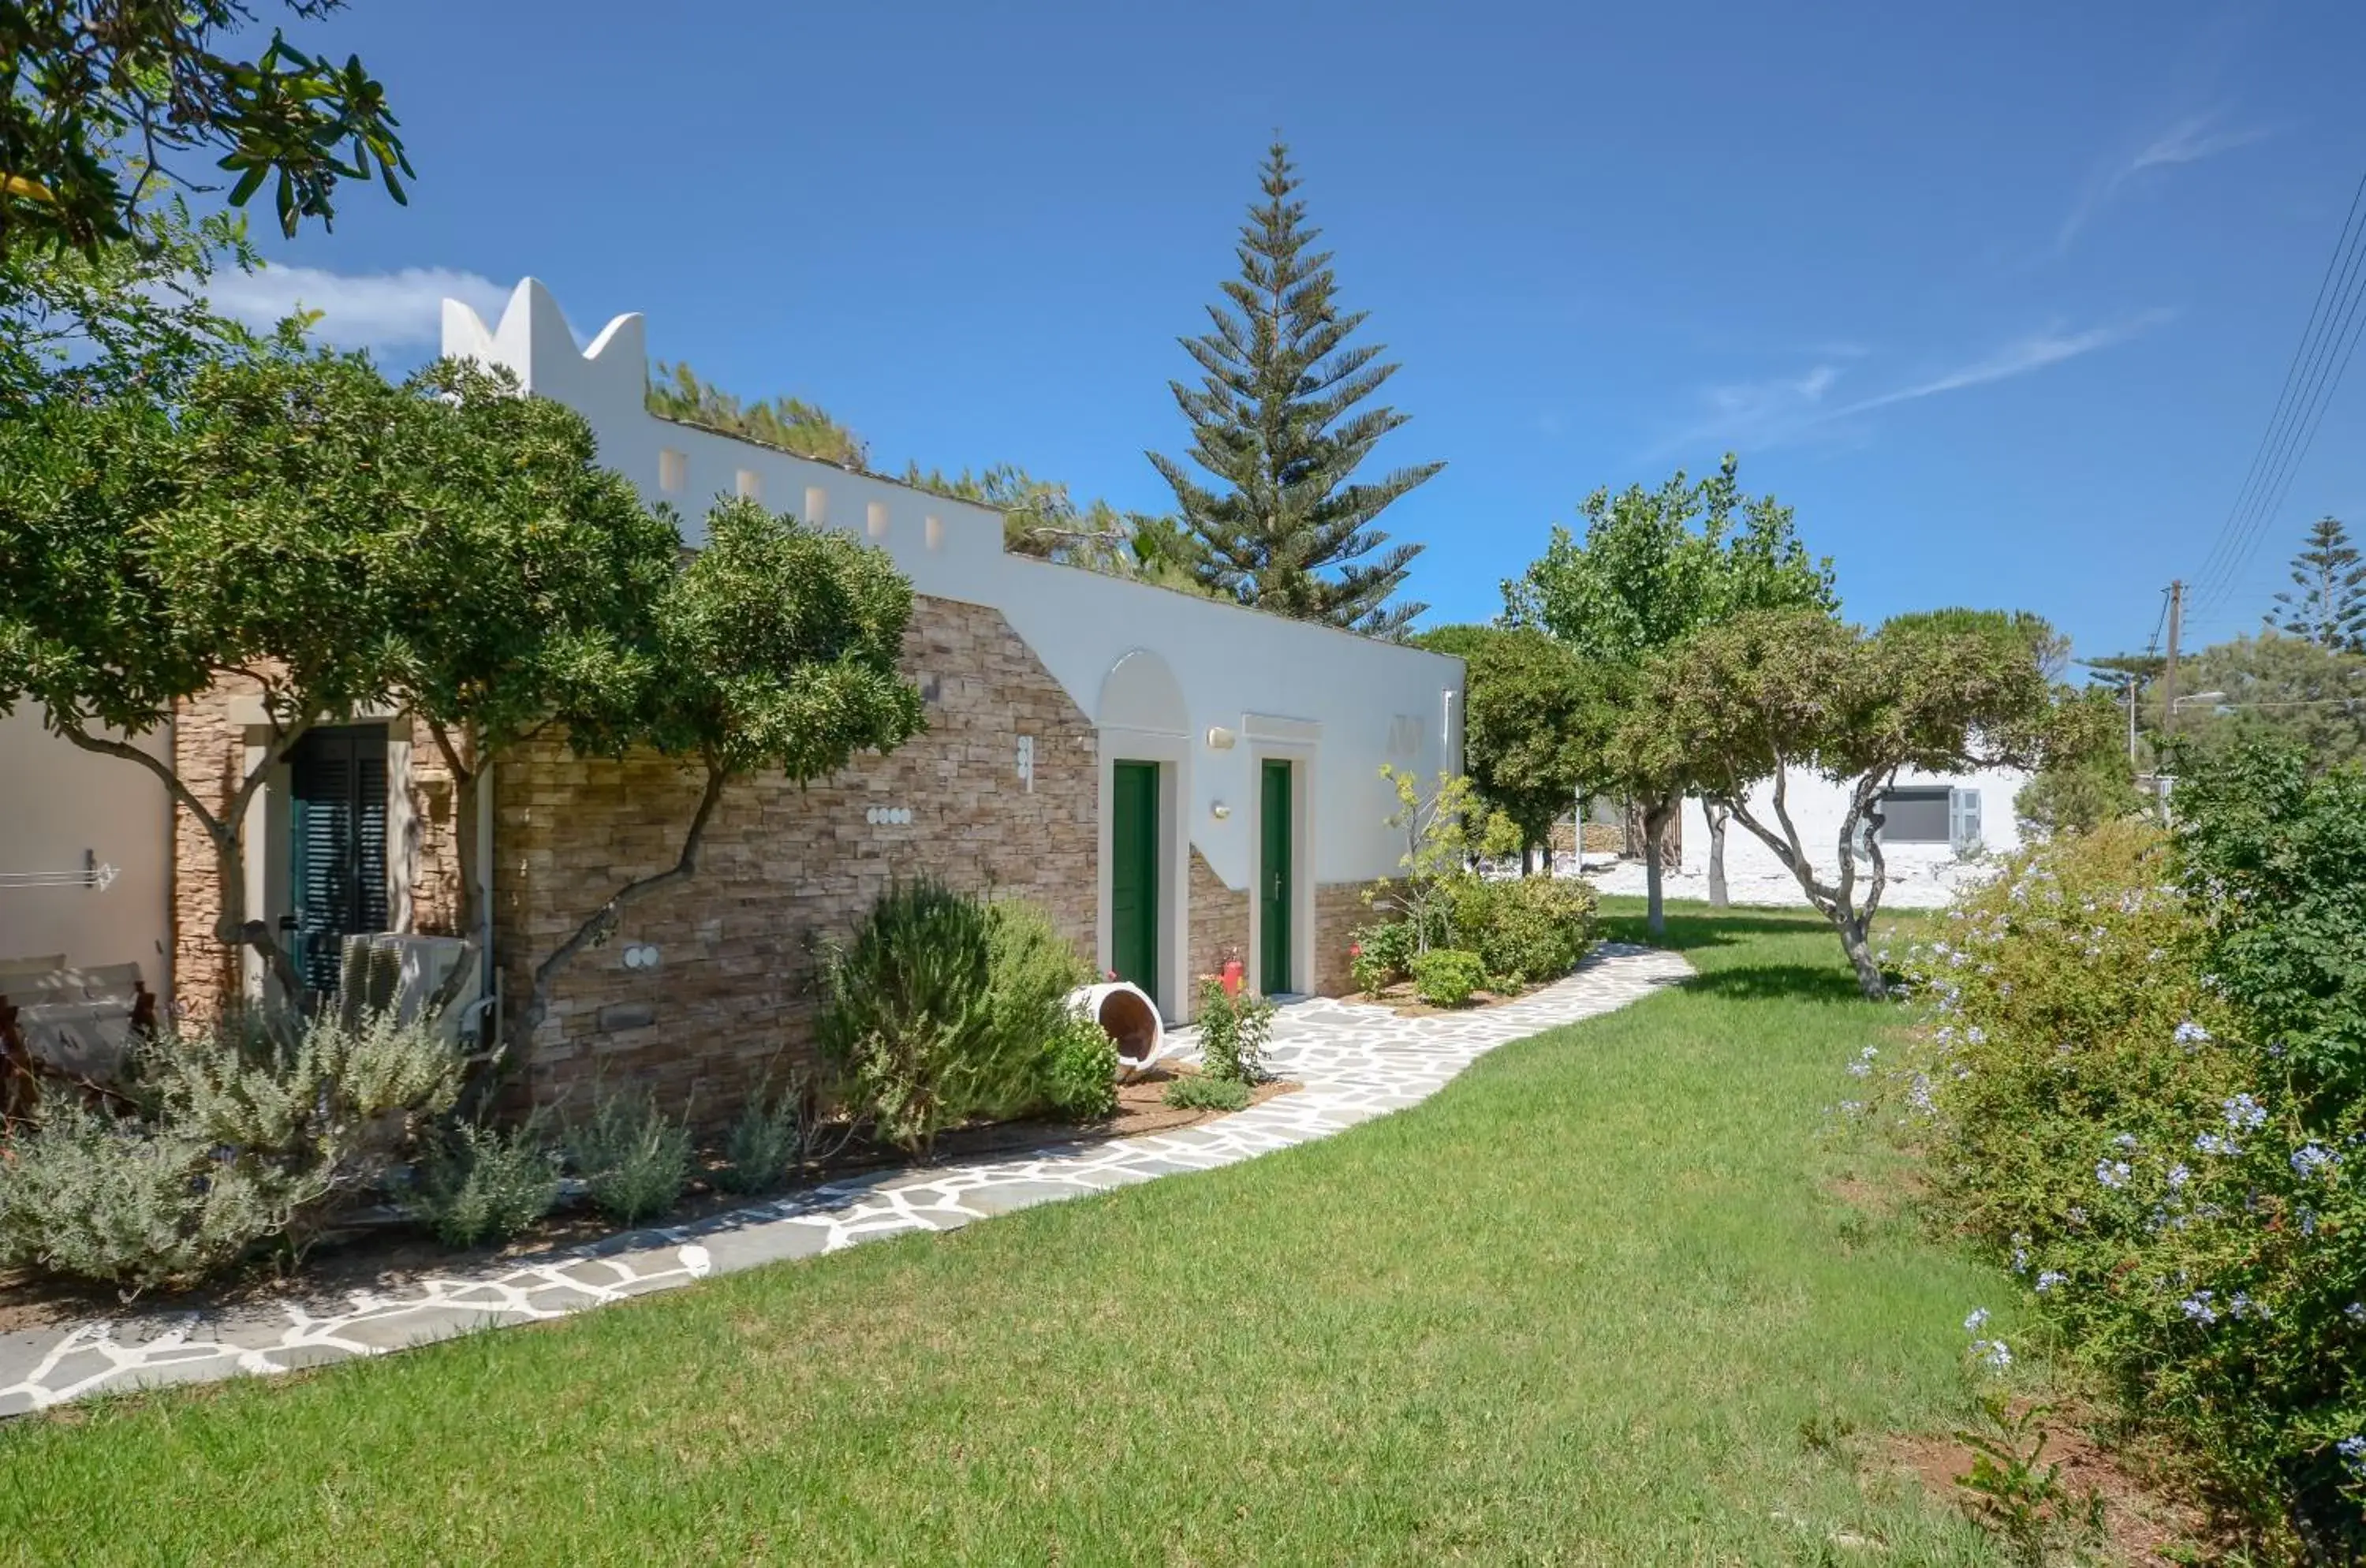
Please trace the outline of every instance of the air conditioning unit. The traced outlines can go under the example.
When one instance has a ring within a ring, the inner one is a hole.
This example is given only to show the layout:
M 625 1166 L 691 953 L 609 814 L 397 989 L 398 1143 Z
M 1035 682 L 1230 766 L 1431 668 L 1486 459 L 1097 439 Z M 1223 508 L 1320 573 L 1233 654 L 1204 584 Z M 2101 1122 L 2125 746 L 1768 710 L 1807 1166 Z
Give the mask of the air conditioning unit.
M 460 938 L 388 932 L 349 934 L 341 952 L 341 983 L 337 1004 L 340 1018 L 351 1026 L 365 1010 L 392 1010 L 400 1022 L 416 1021 L 467 953 L 467 943 Z M 441 1015 L 440 1032 L 456 1039 L 463 1018 L 479 995 L 480 978 L 474 965 Z

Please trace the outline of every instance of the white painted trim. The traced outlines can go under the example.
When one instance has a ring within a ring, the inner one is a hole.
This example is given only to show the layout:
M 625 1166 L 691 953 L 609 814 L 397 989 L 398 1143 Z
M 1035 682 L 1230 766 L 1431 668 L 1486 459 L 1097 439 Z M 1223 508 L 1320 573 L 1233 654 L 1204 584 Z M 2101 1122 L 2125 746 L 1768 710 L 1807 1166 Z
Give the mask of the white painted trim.
M 1272 742 L 1286 747 L 1312 748 L 1320 744 L 1323 728 L 1320 721 L 1244 712 L 1240 733 L 1252 741 Z
M 1192 746 L 1189 738 L 1123 728 L 1103 728 L 1098 733 L 1096 872 L 1097 885 L 1096 968 L 1098 975 L 1108 975 L 1113 960 L 1113 806 L 1115 764 L 1121 761 L 1154 762 L 1159 766 L 1158 965 L 1155 999 L 1168 1021 L 1187 1021 L 1192 1012 L 1189 951 L 1190 832 L 1186 815 L 1193 796 L 1189 784 Z

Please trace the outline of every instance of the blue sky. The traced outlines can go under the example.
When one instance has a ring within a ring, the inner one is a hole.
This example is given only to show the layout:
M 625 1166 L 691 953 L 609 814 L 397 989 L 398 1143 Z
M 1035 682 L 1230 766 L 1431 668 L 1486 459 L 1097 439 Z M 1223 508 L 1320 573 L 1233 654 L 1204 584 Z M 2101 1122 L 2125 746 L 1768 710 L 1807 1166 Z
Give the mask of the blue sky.
M 1289 138 L 1348 303 L 1403 366 L 1387 394 L 1412 420 L 1378 458 L 1449 466 L 1383 518 L 1392 534 L 1426 544 L 1413 585 L 1435 620 L 1481 618 L 1584 494 L 1741 455 L 1743 485 L 1790 501 L 1811 547 L 1834 556 L 1853 617 L 1957 602 L 2037 609 L 2094 653 L 2145 642 L 2171 575 L 2195 575 L 2235 501 L 2366 159 L 2365 7 L 2133 1 L 1928 6 L 919 4 L 814 8 L 712 0 L 694 6 L 359 0 L 302 41 L 364 54 L 401 115 L 420 179 L 408 209 L 356 190 L 333 232 L 265 246 L 282 270 L 249 291 L 260 310 L 299 294 L 398 367 L 431 352 L 437 295 L 494 298 L 524 273 L 545 278 L 582 333 L 627 310 L 648 314 L 651 349 L 743 394 L 817 400 L 869 439 L 875 467 L 1014 462 L 1125 506 L 1163 510 L 1170 500 L 1142 452 L 1185 445 L 1166 382 L 1189 367 L 1175 338 L 1200 329 L 1270 133 Z M 2327 510 L 2366 525 L 2366 367 L 2355 368 L 2244 579 L 2202 616 L 2196 640 L 2250 628 L 2306 523 Z

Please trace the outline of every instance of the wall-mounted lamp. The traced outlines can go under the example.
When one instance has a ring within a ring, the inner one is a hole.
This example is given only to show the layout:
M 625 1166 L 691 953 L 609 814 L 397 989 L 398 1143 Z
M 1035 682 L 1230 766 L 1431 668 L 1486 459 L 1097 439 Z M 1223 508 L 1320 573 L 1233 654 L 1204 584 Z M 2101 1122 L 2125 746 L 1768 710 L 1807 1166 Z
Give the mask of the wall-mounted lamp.
M 1211 804 L 1211 809 L 1212 817 L 1219 820 L 1228 819 L 1232 814 L 1230 806 L 1221 800 Z
M 1206 741 L 1210 750 L 1223 750 L 1232 749 L 1236 741 L 1234 730 L 1222 727 L 1212 727 L 1207 731 Z

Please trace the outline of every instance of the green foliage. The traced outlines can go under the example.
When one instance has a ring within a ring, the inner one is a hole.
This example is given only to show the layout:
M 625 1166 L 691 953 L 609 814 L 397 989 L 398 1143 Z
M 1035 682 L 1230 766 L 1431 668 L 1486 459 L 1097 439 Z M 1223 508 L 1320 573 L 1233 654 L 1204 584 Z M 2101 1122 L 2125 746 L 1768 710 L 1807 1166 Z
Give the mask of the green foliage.
M 1015 898 L 996 901 L 988 908 L 993 1059 L 1013 1065 L 1007 1082 L 980 1081 L 974 1111 L 999 1119 L 1013 1117 L 1048 1104 L 1063 1111 L 1097 1100 L 1085 1083 L 1094 1039 L 1108 1049 L 1109 1094 L 1114 1095 L 1114 1045 L 1094 1021 L 1079 1019 L 1068 1003 L 1070 994 L 1091 980 L 1091 970 L 1039 905 Z
M 462 1249 L 507 1241 L 527 1232 L 553 1209 L 561 1190 L 560 1159 L 537 1122 L 532 1120 L 509 1132 L 479 1123 L 463 1122 L 429 1145 L 418 1168 L 419 1207 L 438 1238 L 447 1246 Z
M 1810 558 L 1797 536 L 1791 510 L 1770 496 L 1744 497 L 1737 485 L 1738 460 L 1729 453 L 1717 474 L 1695 483 L 1681 469 L 1655 492 L 1635 486 L 1616 496 L 1598 489 L 1581 506 L 1587 524 L 1582 545 L 1566 528 L 1555 527 L 1545 555 L 1504 587 L 1507 618 L 1515 625 L 1539 626 L 1582 658 L 1630 668 L 1681 642 L 1704 626 L 1748 611 L 1813 610 L 1831 615 L 1839 609 L 1830 558 Z
M 2045 1418 L 2055 1413 L 2051 1405 L 2035 1404 L 2015 1413 L 2004 1394 L 1990 1392 L 1980 1398 L 1981 1425 L 1955 1434 L 1974 1454 L 1972 1469 L 1956 1482 L 1973 1498 L 1973 1516 L 2000 1537 L 2021 1568 L 2045 1568 L 2059 1551 L 2076 1553 L 2101 1545 L 2105 1506 L 2100 1492 L 2075 1493 L 2063 1478 L 2060 1462 L 2045 1462 Z
M 93 1112 L 64 1098 L 45 1108 L 39 1122 L 6 1140 L 8 1179 L 0 1184 L 0 1256 L 40 1270 L 138 1289 L 188 1286 L 234 1262 L 260 1241 L 284 1237 L 301 1245 L 357 1192 L 381 1178 L 421 1128 L 452 1106 L 460 1068 L 454 1051 L 426 1030 L 376 1014 L 349 1026 L 326 1017 L 304 1023 L 256 1011 L 240 1014 L 217 1029 L 171 1031 L 139 1054 L 132 1081 L 138 1113 L 118 1117 Z
M 1869 636 L 1816 611 L 1751 612 L 1709 626 L 1651 662 L 1624 743 L 1644 758 L 1638 769 L 1682 778 L 1729 809 L 1793 874 L 1812 905 L 1832 923 L 1868 997 L 1884 995 L 1885 983 L 1867 949 L 1867 925 L 1879 906 L 1887 875 L 1878 837 L 1860 834 L 1899 770 L 1946 773 L 1993 766 L 2037 766 L 2045 761 L 2056 724 L 2055 694 L 2041 668 L 2045 628 L 2033 618 L 1972 611 L 1898 617 Z M 1827 873 L 1820 871 L 1787 812 L 1786 785 L 1795 772 L 1845 781 L 1849 799 Z M 1753 785 L 1774 779 L 1771 822 L 1750 799 Z M 1851 845 L 1865 843 L 1871 875 L 1861 886 Z
M 2366 772 L 2353 765 L 2315 772 L 2305 752 L 2291 745 L 2257 745 L 2195 761 L 2182 772 L 2173 798 L 2180 867 L 2190 897 L 2208 908 L 2208 967 L 2222 996 L 2242 1011 L 2252 1029 L 2280 1045 L 2291 1091 L 2327 1114 L 2366 1099 Z
M 2278 592 L 2273 598 L 2284 615 L 2277 628 L 2328 651 L 2366 655 L 2366 564 L 2340 521 L 2328 515 L 2314 525 L 2302 551 L 2293 559 L 2291 576 L 2295 589 Z
M 68 1101 L 0 1143 L 7 1168 L 0 1186 L 0 1265 L 110 1285 L 130 1292 L 194 1285 L 235 1262 L 265 1239 L 283 1236 L 332 1190 L 332 1170 L 323 1163 L 288 1168 L 270 1160 L 219 1159 L 217 1145 L 198 1128 L 101 1114 Z
M 1504 990 L 1557 979 L 1572 970 L 1594 941 L 1598 902 L 1592 886 L 1580 880 L 1525 876 L 1496 881 L 1468 875 L 1454 880 L 1448 899 L 1454 947 L 1479 954 L 1491 985 Z
M 1425 787 L 1417 773 L 1383 762 L 1380 774 L 1394 790 L 1399 806 L 1385 823 L 1403 835 L 1406 849 L 1400 859 L 1401 876 L 1378 880 L 1362 893 L 1363 902 L 1377 911 L 1392 914 L 1414 931 L 1416 949 L 1425 949 L 1445 922 L 1447 884 L 1465 871 L 1470 850 L 1468 825 L 1471 787 L 1469 777 L 1441 773 Z
M 2235 1497 L 2267 1519 L 2293 1498 L 2327 1539 L 2366 1544 L 2366 1443 L 2342 1444 L 2366 1431 L 2366 1190 L 2351 1168 L 2366 1137 L 2366 1109 L 2344 1074 L 2350 1056 L 2329 1031 L 2356 1013 L 2360 973 L 2318 946 L 2357 940 L 2332 924 L 2357 878 L 2357 829 L 2336 823 L 2345 797 L 2296 784 L 2250 807 L 2237 799 L 2268 778 L 2236 771 L 2201 784 L 2176 843 L 2139 822 L 2058 838 L 2003 860 L 1997 878 L 1964 899 L 1941 940 L 1909 949 L 1904 968 L 1932 1010 L 1924 1045 L 1887 1079 L 1887 1098 L 1931 1152 L 1940 1213 L 2026 1279 L 2072 1351 L 2112 1382 L 2125 1408 L 2188 1440 Z M 2292 843 L 2267 877 L 2255 857 L 2281 829 Z M 2331 984 L 2307 996 L 2306 974 Z
M 587 1194 L 599 1212 L 619 1224 L 635 1224 L 663 1215 L 678 1203 L 690 1178 L 693 1145 L 687 1125 L 665 1113 L 644 1089 L 602 1093 L 589 1116 L 566 1127 L 561 1140 L 568 1162 L 584 1183 Z
M 2146 796 L 2137 789 L 2124 739 L 2124 716 L 2110 689 L 2092 685 L 2080 692 L 2062 691 L 2057 699 L 2052 737 L 2043 766 L 2015 795 L 2014 813 L 2026 828 L 2041 835 L 2065 830 L 2090 831 L 2105 822 L 2138 814 L 2146 807 Z
M 1422 647 L 1464 658 L 1467 667 L 1464 705 L 1464 761 L 1479 802 L 1517 826 L 1526 850 L 1548 841 L 1553 819 L 1570 810 L 1578 790 L 1604 782 L 1599 738 L 1607 719 L 1601 710 L 1606 695 L 1602 670 L 1579 659 L 1567 646 L 1534 627 L 1452 626 L 1424 633 L 1414 639 Z
M 1202 983 L 1197 1019 L 1201 1076 L 1220 1081 L 1251 1085 L 1264 1081 L 1268 1077 L 1264 1058 L 1278 1009 L 1271 1000 L 1245 989 L 1237 995 L 1228 994 L 1219 981 L 1208 980 Z
M 1411 960 L 1422 945 L 1419 931 L 1410 921 L 1387 921 L 1357 929 L 1350 955 L 1352 977 L 1358 990 L 1371 996 L 1411 973 Z
M 859 470 L 867 463 L 867 444 L 819 406 L 785 396 L 749 404 L 702 379 L 685 361 L 670 365 L 660 362 L 653 367 L 645 398 L 647 409 L 658 416 Z
M 992 991 L 993 919 L 986 906 L 930 879 L 896 885 L 882 895 L 848 942 L 825 948 L 819 977 L 823 1001 L 817 1037 L 824 1058 L 840 1076 L 842 1091 L 857 1115 L 873 1121 L 881 1137 L 924 1158 L 941 1130 L 964 1120 L 985 1103 L 1006 1101 L 1013 1085 L 1029 1079 L 1033 1057 L 1005 1058 L 1006 1037 L 997 1029 Z
M 1169 1082 L 1162 1096 L 1165 1105 L 1178 1110 L 1231 1112 L 1246 1108 L 1254 1095 L 1249 1084 L 1234 1079 L 1215 1077 L 1203 1073 L 1181 1075 Z
M 1057 1032 L 1051 1036 L 1044 1063 L 1042 1089 L 1045 1101 L 1053 1111 L 1069 1120 L 1087 1122 L 1114 1114 L 1118 1104 L 1116 1078 L 1120 1055 L 1115 1043 L 1095 1020 L 1084 1014 L 1071 1011 L 1065 1016 Z
M 2180 705 L 2176 719 L 2175 739 L 2191 750 L 2215 751 L 2252 742 L 2283 742 L 2302 747 L 2316 766 L 2366 760 L 2366 655 L 2329 650 L 2304 638 L 2265 632 L 2256 637 L 2239 637 L 2203 649 L 2188 663 L 2180 687 L 2187 694 L 2214 691 L 2224 694 L 2220 702 Z
M 244 61 L 217 51 L 256 24 L 246 0 L 201 0 L 170 6 L 114 0 L 10 6 L 0 38 L 8 47 L 8 93 L 0 99 L 0 255 L 37 247 L 95 252 L 135 238 L 141 201 L 161 185 L 180 183 L 170 164 L 178 153 L 220 153 L 217 166 L 237 176 L 227 199 L 242 207 L 268 180 L 280 226 L 292 238 L 305 218 L 329 224 L 340 180 L 377 178 L 398 204 L 407 201 L 401 180 L 413 175 L 380 86 L 353 56 L 343 65 L 297 48 L 274 29 L 268 49 Z M 287 0 L 295 16 L 310 20 L 335 8 L 340 0 Z
M 1416 955 L 1411 963 L 1416 992 L 1423 1000 L 1440 1007 L 1458 1007 L 1467 1004 L 1472 994 L 1487 983 L 1487 964 L 1479 953 L 1460 949 L 1435 948 Z
M 1237 249 L 1242 276 L 1221 287 L 1228 303 L 1208 308 L 1214 331 L 1183 342 L 1203 374 L 1200 387 L 1169 384 L 1193 434 L 1188 459 L 1224 487 L 1212 491 L 1190 476 L 1183 461 L 1154 454 L 1151 460 L 1174 491 L 1183 520 L 1200 547 L 1192 568 L 1203 583 L 1240 604 L 1381 636 L 1396 636 L 1425 605 L 1392 602 L 1420 546 L 1390 546 L 1372 523 L 1387 506 L 1440 470 L 1437 462 L 1394 470 L 1365 483 L 1352 479 L 1378 443 L 1409 418 L 1385 407 L 1359 408 L 1398 368 L 1375 363 L 1380 345 L 1345 346 L 1366 315 L 1338 308 L 1329 253 L 1310 250 L 1321 231 L 1309 227 L 1286 148 L 1277 141 L 1261 173 L 1264 203 L 1251 207 Z
M 723 1190 L 744 1195 L 772 1191 L 786 1182 L 804 1162 L 807 1146 L 807 1128 L 804 1111 L 804 1096 L 796 1085 L 777 1092 L 761 1089 L 750 1095 L 725 1136 L 724 1163 L 714 1174 L 715 1184 Z

